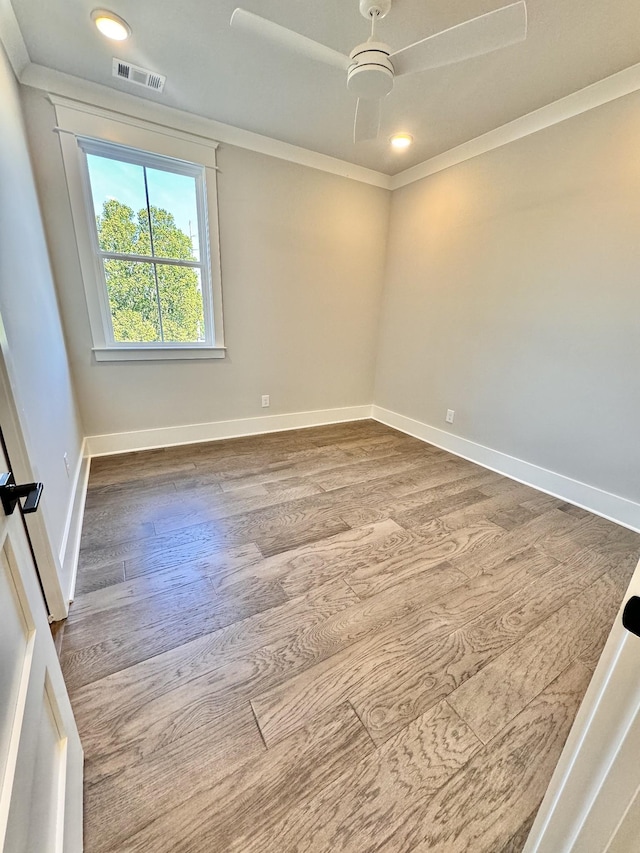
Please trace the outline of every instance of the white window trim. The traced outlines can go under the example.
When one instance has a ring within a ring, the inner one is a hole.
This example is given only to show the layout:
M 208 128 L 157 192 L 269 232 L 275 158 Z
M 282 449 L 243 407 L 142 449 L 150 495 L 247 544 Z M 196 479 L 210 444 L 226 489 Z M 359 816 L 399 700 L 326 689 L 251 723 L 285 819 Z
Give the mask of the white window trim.
M 104 352 L 114 349 L 132 352 L 171 348 L 183 351 L 215 347 L 215 326 L 209 256 L 209 243 L 206 195 L 205 167 L 173 158 L 162 157 L 155 154 L 87 137 L 77 136 L 76 140 L 81 152 L 81 170 L 84 190 L 85 204 L 90 212 L 92 224 L 96 221 L 86 154 L 93 154 L 127 162 L 193 177 L 196 181 L 197 198 L 198 233 L 201 259 L 198 265 L 201 271 L 203 305 L 206 336 L 203 343 L 155 342 L 137 344 L 118 342 L 114 339 L 111 313 L 106 282 L 104 275 L 103 257 L 98 240 L 96 227 L 89 228 L 94 258 L 94 272 L 99 306 L 102 322 L 102 338 L 105 342 Z M 138 262 L 145 260 L 150 263 L 171 263 L 171 260 L 139 255 L 123 255 L 122 259 L 130 258 Z
M 226 353 L 223 330 L 216 154 L 217 143 L 180 132 L 167 133 L 150 123 L 136 120 L 103 110 L 89 111 L 86 105 L 77 108 L 56 103 L 56 114 L 81 269 L 93 342 L 93 353 L 96 361 L 116 361 L 224 358 Z M 202 209 L 198 209 L 199 227 L 206 229 L 200 235 L 200 249 L 209 278 L 210 288 L 203 287 L 205 323 L 209 337 L 204 343 L 117 343 L 110 339 L 111 318 L 100 260 L 86 157 L 86 153 L 101 153 L 111 157 L 119 148 L 130 163 L 138 155 L 145 164 L 152 166 L 155 154 L 160 168 L 168 168 L 163 158 L 172 158 L 174 170 L 202 180 Z

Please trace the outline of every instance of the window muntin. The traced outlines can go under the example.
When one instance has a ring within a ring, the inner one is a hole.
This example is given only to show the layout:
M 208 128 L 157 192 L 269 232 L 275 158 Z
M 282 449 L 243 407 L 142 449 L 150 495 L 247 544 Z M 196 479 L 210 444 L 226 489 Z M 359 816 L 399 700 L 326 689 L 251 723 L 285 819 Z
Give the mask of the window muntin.
M 203 166 L 94 139 L 78 139 L 84 158 L 92 220 L 92 232 L 106 345 L 114 347 L 139 347 L 168 348 L 213 346 L 215 340 L 214 319 L 207 233 L 205 173 Z

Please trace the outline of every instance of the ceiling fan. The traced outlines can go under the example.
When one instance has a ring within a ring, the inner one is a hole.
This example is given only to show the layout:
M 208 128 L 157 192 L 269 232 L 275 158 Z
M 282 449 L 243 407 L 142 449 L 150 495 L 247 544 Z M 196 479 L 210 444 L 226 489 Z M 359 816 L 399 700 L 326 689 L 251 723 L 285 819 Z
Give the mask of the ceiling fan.
M 527 12 L 525 0 L 520 0 L 447 29 L 392 53 L 388 45 L 375 40 L 375 25 L 377 20 L 386 16 L 390 9 L 392 0 L 359 0 L 360 13 L 371 22 L 371 34 L 368 40 L 354 48 L 348 57 L 339 52 L 273 22 L 239 8 L 231 15 L 230 26 L 262 38 L 283 49 L 338 68 L 347 72 L 347 87 L 357 98 L 354 132 L 354 142 L 378 138 L 380 119 L 381 101 L 392 89 L 395 77 L 451 64 L 500 49 L 525 40 L 527 35 Z

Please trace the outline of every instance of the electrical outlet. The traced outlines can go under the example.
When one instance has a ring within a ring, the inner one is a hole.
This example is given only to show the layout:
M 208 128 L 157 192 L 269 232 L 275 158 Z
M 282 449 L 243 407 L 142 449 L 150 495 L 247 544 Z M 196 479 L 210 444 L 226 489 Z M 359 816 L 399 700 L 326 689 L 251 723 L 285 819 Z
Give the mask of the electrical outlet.
M 446 422 L 452 424 L 454 421 L 455 411 L 450 409 L 448 409 L 446 415 Z
M 268 395 L 262 395 L 262 402 L 261 404 L 263 408 L 271 406 L 270 405 L 270 396 Z
M 69 455 L 65 452 L 63 459 L 66 471 L 68 477 L 70 477 L 71 472 L 70 471 L 70 466 L 68 456 Z

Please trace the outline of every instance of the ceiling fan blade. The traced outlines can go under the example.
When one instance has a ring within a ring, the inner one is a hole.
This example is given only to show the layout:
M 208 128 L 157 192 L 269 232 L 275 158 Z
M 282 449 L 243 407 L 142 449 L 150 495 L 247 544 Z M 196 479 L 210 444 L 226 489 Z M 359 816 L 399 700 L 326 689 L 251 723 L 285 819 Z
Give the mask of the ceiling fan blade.
M 367 99 L 359 98 L 357 102 L 354 126 L 354 143 L 368 140 L 377 139 L 380 123 L 381 105 L 381 100 Z
M 514 3 L 470 20 L 438 33 L 394 53 L 390 57 L 396 76 L 443 66 L 484 54 L 525 40 L 527 35 L 527 9 L 524 0 Z
M 271 43 L 288 51 L 347 71 L 350 64 L 350 58 L 334 50 L 273 22 L 237 7 L 230 18 L 230 25 L 234 28 L 257 36 Z

